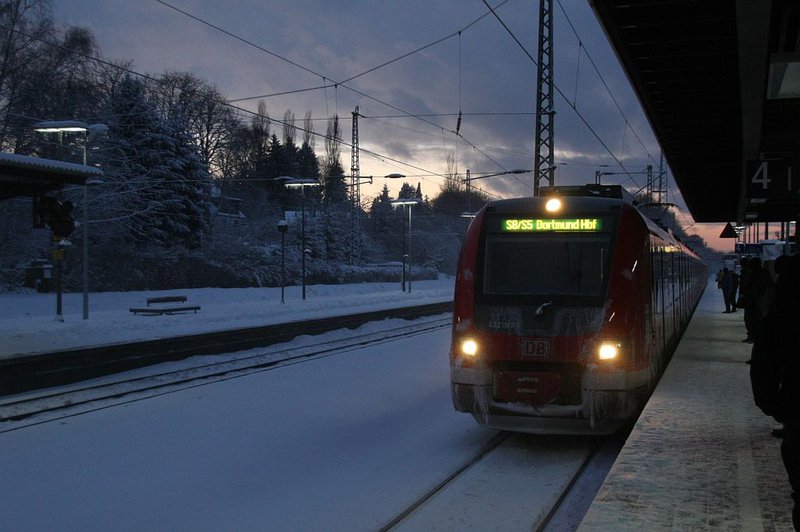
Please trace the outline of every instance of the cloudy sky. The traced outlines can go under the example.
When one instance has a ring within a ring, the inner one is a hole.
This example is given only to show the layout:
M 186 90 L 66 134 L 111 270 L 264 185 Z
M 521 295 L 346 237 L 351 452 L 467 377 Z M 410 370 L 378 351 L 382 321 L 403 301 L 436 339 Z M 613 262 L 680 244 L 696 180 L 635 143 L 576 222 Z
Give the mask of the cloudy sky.
M 299 121 L 310 111 L 316 133 L 325 134 L 328 117 L 338 113 L 347 144 L 351 141 L 351 112 L 359 106 L 360 174 L 378 176 L 399 172 L 430 196 L 436 196 L 451 153 L 461 174 L 469 169 L 473 176 L 532 167 L 536 97 L 536 65 L 530 57 L 537 58 L 538 0 L 487 0 L 502 21 L 490 13 L 484 0 L 282 0 L 59 0 L 53 3 L 55 23 L 91 28 L 105 59 L 132 61 L 132 70 L 150 74 L 186 70 L 217 87 L 248 115 L 263 100 L 271 117 L 280 120 L 289 109 Z M 555 0 L 555 156 L 557 185 L 594 182 L 596 171 L 608 172 L 602 182 L 622 184 L 633 190 L 644 187 L 646 165 L 659 166 L 660 149 L 633 92 L 586 0 Z M 531 194 L 533 174 L 488 178 L 478 183 L 497 198 Z M 698 224 L 688 231 L 700 231 L 709 244 L 717 245 L 718 226 L 702 227 Z M 362 189 L 362 196 L 375 196 L 386 181 L 381 177 Z M 685 205 L 671 177 L 669 201 Z M 342 147 L 342 165 L 350 171 L 350 145 Z M 389 181 L 390 190 L 395 194 L 401 182 Z M 721 242 L 721 249 L 732 248 L 731 242 Z

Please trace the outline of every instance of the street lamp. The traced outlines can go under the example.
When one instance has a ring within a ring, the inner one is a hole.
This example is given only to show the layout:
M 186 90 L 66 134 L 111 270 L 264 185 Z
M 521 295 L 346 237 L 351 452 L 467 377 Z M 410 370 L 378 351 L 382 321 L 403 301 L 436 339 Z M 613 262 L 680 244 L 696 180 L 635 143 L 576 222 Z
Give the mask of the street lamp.
M 82 148 L 82 165 L 87 166 L 87 147 L 90 134 L 94 135 L 106 132 L 108 128 L 105 124 L 95 124 L 89 125 L 84 122 L 76 120 L 66 120 L 64 121 L 47 121 L 39 122 L 34 125 L 34 131 L 45 133 L 58 133 L 60 142 L 62 133 L 75 133 L 82 132 L 84 136 Z M 83 290 L 83 320 L 89 319 L 89 298 L 88 294 L 89 278 L 88 233 L 88 185 L 103 183 L 98 178 L 85 181 L 83 188 L 83 234 L 82 238 L 83 272 L 82 286 Z
M 283 181 L 286 188 L 300 188 L 302 198 L 301 202 L 302 206 L 301 223 L 301 236 L 302 258 L 302 272 L 301 276 L 302 282 L 302 299 L 306 300 L 306 284 L 305 280 L 306 270 L 306 255 L 305 230 L 305 187 L 320 186 L 319 180 L 312 178 L 296 178 L 288 176 L 281 176 L 275 179 Z
M 401 206 L 405 209 L 407 206 L 408 220 L 408 244 L 406 248 L 405 216 L 404 219 L 403 230 L 403 266 L 401 282 L 402 291 L 405 291 L 406 267 L 406 262 L 408 262 L 408 292 L 411 293 L 411 261 L 410 257 L 411 251 L 411 216 L 412 206 L 417 205 L 421 202 L 417 199 L 398 199 L 391 202 L 393 207 Z

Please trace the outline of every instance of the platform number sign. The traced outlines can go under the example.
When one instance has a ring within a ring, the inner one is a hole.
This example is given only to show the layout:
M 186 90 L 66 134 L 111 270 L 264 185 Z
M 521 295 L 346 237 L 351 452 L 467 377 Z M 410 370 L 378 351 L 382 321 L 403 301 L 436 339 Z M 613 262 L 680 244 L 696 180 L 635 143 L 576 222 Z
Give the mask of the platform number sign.
M 776 199 L 786 199 L 797 198 L 798 192 L 798 179 L 793 175 L 795 166 L 800 170 L 800 159 L 775 159 L 773 160 L 764 160 L 748 161 L 746 169 L 748 177 L 748 197 L 753 198 Z

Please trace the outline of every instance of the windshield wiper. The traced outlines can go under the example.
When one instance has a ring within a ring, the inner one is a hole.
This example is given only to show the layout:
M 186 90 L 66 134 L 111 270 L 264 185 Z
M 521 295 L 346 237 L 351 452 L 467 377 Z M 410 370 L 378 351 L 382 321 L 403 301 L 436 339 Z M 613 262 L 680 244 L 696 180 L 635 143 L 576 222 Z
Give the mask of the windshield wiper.
M 552 298 L 560 294 L 564 289 L 575 281 L 581 278 L 582 274 L 582 269 L 577 269 L 569 274 L 549 297 L 550 301 L 545 302 L 536 309 L 535 314 L 539 316 L 543 315 L 546 308 L 552 304 Z

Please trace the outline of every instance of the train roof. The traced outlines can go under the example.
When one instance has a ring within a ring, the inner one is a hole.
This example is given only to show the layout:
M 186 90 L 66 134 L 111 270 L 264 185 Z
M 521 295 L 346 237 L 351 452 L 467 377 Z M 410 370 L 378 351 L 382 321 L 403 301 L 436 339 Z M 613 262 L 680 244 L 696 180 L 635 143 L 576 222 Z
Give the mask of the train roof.
M 585 184 L 569 186 L 545 187 L 540 189 L 540 197 L 519 198 L 491 201 L 486 208 L 492 212 L 522 211 L 537 207 L 551 197 L 569 198 L 570 210 L 603 210 L 608 209 L 617 210 L 621 204 L 633 205 L 633 196 L 620 185 Z
M 630 202 L 616 198 L 575 196 L 576 197 L 569 197 L 569 210 L 589 212 L 612 210 L 617 211 L 624 205 L 633 206 Z M 535 209 L 542 209 L 544 204 L 549 198 L 540 196 L 538 197 L 525 197 L 491 201 L 487 203 L 485 208 L 488 213 L 501 212 L 523 212 Z

